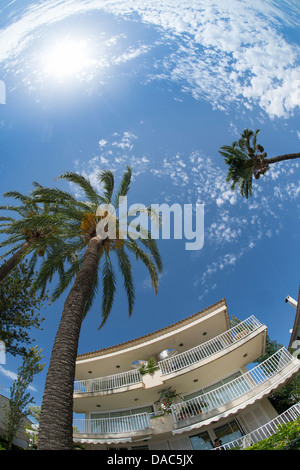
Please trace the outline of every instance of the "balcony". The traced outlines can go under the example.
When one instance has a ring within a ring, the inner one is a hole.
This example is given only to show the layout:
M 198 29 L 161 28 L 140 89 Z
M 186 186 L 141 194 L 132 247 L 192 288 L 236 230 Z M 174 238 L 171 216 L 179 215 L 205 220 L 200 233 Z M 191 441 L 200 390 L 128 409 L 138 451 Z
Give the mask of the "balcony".
M 150 416 L 147 412 L 134 415 L 107 418 L 87 419 L 73 419 L 73 435 L 76 440 L 95 438 L 99 439 L 99 441 L 107 439 L 119 439 L 126 438 L 129 442 L 131 437 L 142 436 L 151 432 L 151 427 Z
M 74 382 L 74 394 L 81 394 L 97 392 L 107 392 L 120 389 L 124 387 L 128 387 L 133 385 L 142 383 L 142 377 L 138 370 L 133 370 L 121 373 L 99 378 L 83 380 Z
M 160 385 L 167 380 L 191 369 L 198 367 L 199 364 L 223 351 L 229 352 L 240 346 L 245 340 L 253 338 L 261 332 L 265 331 L 265 326 L 260 323 L 253 315 L 231 329 L 200 345 L 181 353 L 163 360 L 158 363 L 157 379 Z M 92 379 L 78 380 L 74 381 L 74 395 L 78 397 L 81 396 L 94 396 L 97 394 L 106 394 L 116 392 L 121 392 L 136 389 L 144 384 L 144 388 L 153 387 L 152 382 L 149 386 L 145 381 L 148 380 L 140 374 L 138 369 L 136 369 L 116 374 Z
M 291 407 L 280 415 L 275 418 L 259 428 L 233 441 L 226 443 L 219 447 L 212 449 L 213 450 L 219 450 L 244 449 L 253 445 L 275 434 L 278 430 L 280 426 L 291 422 L 296 420 L 300 418 L 300 402 Z
M 250 403 L 253 398 L 269 393 L 276 387 L 278 383 L 282 383 L 300 368 L 300 361 L 295 358 L 283 347 L 265 361 L 248 372 L 242 375 L 230 382 L 218 388 L 186 401 L 175 404 L 171 406 L 175 427 L 178 428 L 201 422 L 208 424 L 208 419 L 214 416 L 219 415 L 226 416 L 231 413 L 238 411 L 238 407 L 244 407 L 246 403 Z
M 178 372 L 199 362 L 230 347 L 239 341 L 243 340 L 252 333 L 260 328 L 262 325 L 253 315 L 231 329 L 208 341 L 191 349 L 169 358 L 163 360 L 159 362 L 159 365 L 162 375 L 165 375 Z

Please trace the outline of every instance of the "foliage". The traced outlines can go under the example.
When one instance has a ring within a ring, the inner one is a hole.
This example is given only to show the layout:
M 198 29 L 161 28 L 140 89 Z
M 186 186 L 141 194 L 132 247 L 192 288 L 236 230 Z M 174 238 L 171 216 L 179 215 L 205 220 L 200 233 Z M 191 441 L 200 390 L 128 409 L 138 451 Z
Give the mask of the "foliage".
M 16 191 L 9 191 L 2 196 L 11 198 L 18 201 L 18 205 L 8 204 L 4 206 L 0 206 L 0 211 L 8 211 L 9 215 L 4 214 L 0 218 L 0 233 L 7 237 L 0 244 L 0 248 L 8 246 L 8 251 L 1 255 L 0 260 L 9 257 L 4 264 L 0 266 L 0 281 L 2 281 L 15 265 L 22 261 L 25 257 L 29 259 L 30 272 L 32 272 L 41 259 L 51 257 L 57 248 L 63 244 L 63 239 L 61 231 L 61 217 L 57 209 L 56 202 L 50 203 L 42 203 L 35 198 L 32 194 L 28 196 Z M 46 282 L 51 281 L 51 274 L 42 287 L 44 291 L 46 288 Z M 16 213 L 16 217 L 11 215 Z
M 158 367 L 153 358 L 150 358 L 146 365 L 144 363 L 139 369 L 139 371 L 141 375 L 152 374 L 157 370 L 158 370 Z
M 33 197 L 41 203 L 49 205 L 53 208 L 56 204 L 56 210 L 60 218 L 60 234 L 64 241 L 60 247 L 56 247 L 52 256 L 42 261 L 37 284 L 38 289 L 46 284 L 47 279 L 55 273 L 59 274 L 59 282 L 53 293 L 53 300 L 57 299 L 70 285 L 78 273 L 83 262 L 85 250 L 90 242 L 97 234 L 97 226 L 109 214 L 97 215 L 98 208 L 101 204 L 114 206 L 117 211 L 120 197 L 125 197 L 129 192 L 132 174 L 131 169 L 127 167 L 116 194 L 114 194 L 115 183 L 113 173 L 107 170 L 100 173 L 97 178 L 103 189 L 103 195 L 99 194 L 88 179 L 79 174 L 72 172 L 68 172 L 58 177 L 58 179 L 77 185 L 78 189 L 83 192 L 86 200 L 78 200 L 69 192 L 55 188 L 47 188 L 35 183 L 36 188 L 33 192 Z M 130 255 L 143 262 L 149 272 L 153 288 L 157 294 L 159 274 L 162 270 L 162 262 L 157 246 L 156 240 L 152 239 L 148 232 L 137 240 L 129 236 L 124 239 L 121 229 L 121 222 L 116 218 L 116 234 L 114 238 L 107 237 L 102 240 L 98 263 L 101 276 L 98 272 L 83 314 L 85 317 L 102 285 L 102 322 L 99 328 L 103 326 L 111 311 L 116 290 L 116 283 L 117 279 L 113 263 L 114 256 L 123 277 L 123 283 L 128 302 L 129 317 L 131 316 L 135 300 L 135 293 Z M 147 215 L 151 218 L 157 216 L 148 208 Z M 132 222 L 128 216 L 127 224 L 131 226 Z M 141 233 L 144 228 L 140 228 Z
M 283 346 L 275 340 L 271 340 L 269 336 L 267 334 L 266 341 L 265 353 L 257 359 L 254 362 L 259 364 L 263 362 L 282 348 Z
M 227 145 L 223 146 L 219 152 L 225 159 L 225 162 L 229 167 L 226 181 L 231 182 L 231 189 L 234 190 L 237 184 L 239 188 L 241 195 L 247 198 L 252 195 L 252 174 L 257 179 L 267 171 L 268 167 L 265 163 L 266 155 L 262 146 L 257 144 L 257 137 L 259 130 L 254 133 L 254 132 L 246 128 L 241 135 L 241 138 L 237 141 L 233 142 L 231 146 Z
M 293 379 L 270 395 L 268 398 L 271 403 L 279 415 L 295 404 L 299 402 L 300 398 L 300 374 L 297 374 Z M 252 362 L 259 364 L 263 363 L 263 362 L 282 348 L 282 345 L 276 341 L 270 339 L 269 335 L 267 335 L 266 340 L 266 346 L 264 354 Z M 236 317 L 232 316 L 231 324 L 232 328 L 242 322 Z
M 208 406 L 206 402 L 200 400 L 193 404 L 188 403 L 181 408 L 180 412 L 180 416 L 187 415 L 195 415 L 195 413 L 202 413 L 202 410 Z
M 32 328 L 41 329 L 41 324 L 45 318 L 40 318 L 40 310 L 45 302 L 49 302 L 49 298 L 47 293 L 36 293 L 33 288 L 36 280 L 36 275 L 31 270 L 27 262 L 22 262 L 13 269 L 13 271 L 1 281 L 0 300 L 0 340 L 4 341 L 6 347 L 6 351 L 13 356 L 26 354 L 26 350 L 25 346 L 30 344 L 35 340 L 30 338 L 29 332 Z
M 300 153 L 287 154 L 271 158 L 267 158 L 267 154 L 262 146 L 257 143 L 257 137 L 259 133 L 259 129 L 254 132 L 246 128 L 241 134 L 241 138 L 237 141 L 233 142 L 231 146 L 227 145 L 223 146 L 219 152 L 225 159 L 225 162 L 229 167 L 226 180 L 231 182 L 231 189 L 234 190 L 237 184 L 241 195 L 247 198 L 252 195 L 252 177 L 258 179 L 265 174 L 271 164 L 277 163 L 286 160 L 300 158 Z
M 29 386 L 33 380 L 34 376 L 43 370 L 45 364 L 40 364 L 40 360 L 42 359 L 41 351 L 36 346 L 29 349 L 28 353 L 23 358 L 23 364 L 19 367 L 17 378 L 10 389 L 11 393 L 10 394 L 9 406 L 4 405 L 5 409 L 4 424 L 5 424 L 6 436 L 10 448 L 14 437 L 19 428 L 24 422 L 24 418 L 29 415 L 28 405 L 33 402 L 33 398 L 28 391 Z
M 269 400 L 272 404 L 278 413 L 281 414 L 289 408 L 300 401 L 300 374 L 297 374 L 294 378 L 285 385 L 278 390 L 276 392 L 269 396 Z
M 0 436 L 0 451 L 2 450 L 6 451 L 7 450 L 20 451 L 25 450 L 25 449 L 21 447 L 14 444 L 9 444 L 4 435 Z
M 170 414 L 171 412 L 171 406 L 175 398 L 179 396 L 176 392 L 176 391 L 171 389 L 171 387 L 165 389 L 163 389 L 159 391 L 159 398 L 155 403 L 155 405 L 159 407 L 158 410 L 159 411 L 163 412 L 163 414 Z
M 277 432 L 268 438 L 261 441 L 244 450 L 281 450 L 290 443 L 300 437 L 300 418 L 294 421 L 286 424 L 279 425 Z
M 42 450 L 49 449 L 63 450 L 70 449 L 72 445 L 72 428 L 73 392 L 75 365 L 82 322 L 101 290 L 102 295 L 101 322 L 99 329 L 105 324 L 111 312 L 117 287 L 116 264 L 123 278 L 123 283 L 128 303 L 129 317 L 132 313 L 135 301 L 135 293 L 131 259 L 131 255 L 145 266 L 150 276 L 156 294 L 158 290 L 159 274 L 162 270 L 162 264 L 156 241 L 136 220 L 120 214 L 120 220 L 115 215 L 120 203 L 120 197 L 126 197 L 130 188 L 132 171 L 128 166 L 119 185 L 119 189 L 115 194 L 114 175 L 109 171 L 102 171 L 97 177 L 101 192 L 87 179 L 82 175 L 70 171 L 58 178 L 75 185 L 86 200 L 78 199 L 72 194 L 59 189 L 43 187 L 37 184 L 33 196 L 40 203 L 56 205 L 61 222 L 60 228 L 64 243 L 54 251 L 53 256 L 42 261 L 37 287 L 55 273 L 59 273 L 59 281 L 52 298 L 58 298 L 69 286 L 73 284 L 65 301 L 53 348 L 45 386 L 39 430 L 38 448 Z M 150 209 L 145 207 L 145 215 L 151 218 L 155 216 Z M 127 229 L 135 227 L 134 235 L 144 234 L 142 236 L 131 236 Z M 126 225 L 126 232 L 123 237 L 123 225 Z M 112 224 L 114 230 L 109 230 Z

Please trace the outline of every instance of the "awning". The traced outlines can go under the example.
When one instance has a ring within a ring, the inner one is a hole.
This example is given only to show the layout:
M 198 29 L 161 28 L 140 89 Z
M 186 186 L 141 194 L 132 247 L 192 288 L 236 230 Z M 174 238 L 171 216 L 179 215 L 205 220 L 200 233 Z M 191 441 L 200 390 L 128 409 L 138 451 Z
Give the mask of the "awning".
M 296 373 L 300 368 L 300 362 L 297 361 L 296 365 L 291 369 L 284 375 L 279 379 L 261 392 L 238 405 L 217 415 L 215 415 L 207 419 L 172 431 L 173 435 L 179 434 L 203 427 L 227 417 L 233 415 L 249 406 L 253 404 L 257 401 L 269 395 L 274 391 L 280 386 L 282 385 Z

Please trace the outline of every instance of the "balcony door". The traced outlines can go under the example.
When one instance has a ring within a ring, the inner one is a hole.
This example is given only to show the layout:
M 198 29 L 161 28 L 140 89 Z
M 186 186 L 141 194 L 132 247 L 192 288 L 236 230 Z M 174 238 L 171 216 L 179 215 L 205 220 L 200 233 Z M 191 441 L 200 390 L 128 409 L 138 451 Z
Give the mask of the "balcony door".
M 214 443 L 216 439 L 220 440 L 222 445 L 237 439 L 243 436 L 244 434 L 236 420 L 233 420 L 220 426 L 212 428 L 208 430 L 192 436 L 189 436 L 190 442 L 194 450 L 210 450 L 214 447 Z
M 190 436 L 190 441 L 193 449 L 196 450 L 211 450 L 213 447 L 213 443 L 208 432 L 209 431 L 205 431 L 193 436 Z
M 213 431 L 215 434 L 217 439 L 220 440 L 222 444 L 225 444 L 235 440 L 238 439 L 243 436 L 243 434 L 238 424 L 235 420 L 233 420 L 221 426 L 214 428 Z

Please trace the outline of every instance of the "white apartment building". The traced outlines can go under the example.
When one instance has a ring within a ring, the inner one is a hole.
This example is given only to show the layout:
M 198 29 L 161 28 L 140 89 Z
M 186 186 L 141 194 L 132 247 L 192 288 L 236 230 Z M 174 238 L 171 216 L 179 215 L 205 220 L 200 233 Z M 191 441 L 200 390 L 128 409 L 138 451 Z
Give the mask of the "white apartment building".
M 277 414 L 268 399 L 269 395 L 293 377 L 300 370 L 300 361 L 283 348 L 258 366 L 252 363 L 265 352 L 267 327 L 252 315 L 233 327 L 230 321 L 225 299 L 202 311 L 160 330 L 130 341 L 97 351 L 79 355 L 76 364 L 76 380 L 74 386 L 74 412 L 84 414 L 85 419 L 74 419 L 74 441 L 83 443 L 86 449 L 107 449 L 192 450 L 213 449 L 215 440 L 220 438 L 223 445 L 245 436 L 276 418 Z M 144 364 L 144 374 L 140 368 Z

